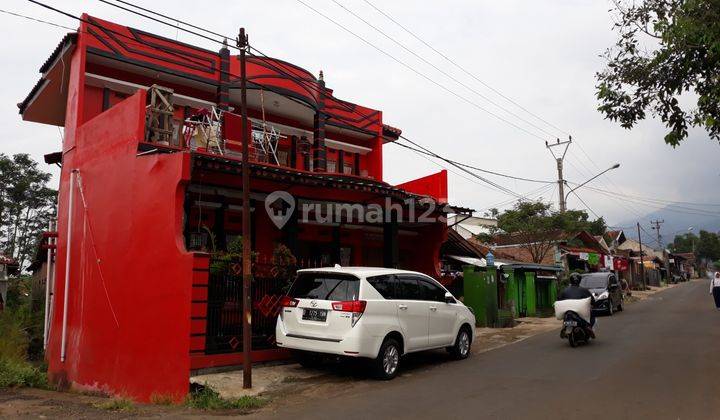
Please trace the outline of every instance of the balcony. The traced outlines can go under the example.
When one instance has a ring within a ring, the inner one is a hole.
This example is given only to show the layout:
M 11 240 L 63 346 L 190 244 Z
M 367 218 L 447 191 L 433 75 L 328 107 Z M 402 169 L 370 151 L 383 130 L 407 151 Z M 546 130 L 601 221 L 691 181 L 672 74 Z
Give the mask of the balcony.
M 195 153 L 211 155 L 237 161 L 242 159 L 243 124 L 241 115 L 212 106 L 201 108 L 181 107 L 173 105 L 173 90 L 153 85 L 148 91 L 147 97 L 145 142 L 153 145 L 191 151 Z M 317 149 L 312 131 L 296 125 L 279 123 L 265 118 L 264 108 L 259 118 L 254 116 L 251 110 L 249 119 L 250 127 L 249 161 L 254 163 L 310 172 L 320 172 L 315 166 L 313 155 Z M 324 142 L 327 169 L 323 173 L 343 175 L 368 179 L 376 179 L 369 167 L 369 159 L 374 149 L 360 144 L 366 139 L 358 139 L 347 141 L 326 138 Z

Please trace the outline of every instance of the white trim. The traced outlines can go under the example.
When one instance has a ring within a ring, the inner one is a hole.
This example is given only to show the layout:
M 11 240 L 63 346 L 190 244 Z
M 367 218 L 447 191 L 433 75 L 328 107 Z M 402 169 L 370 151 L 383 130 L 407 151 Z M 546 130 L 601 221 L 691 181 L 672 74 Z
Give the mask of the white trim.
M 86 83 L 92 86 L 101 87 L 106 87 L 119 92 L 132 94 L 139 89 L 147 90 L 150 87 L 104 76 L 86 72 Z M 173 93 L 173 102 L 178 105 L 189 106 L 199 108 L 209 108 L 216 105 L 216 103 L 176 93 Z
M 72 235 L 73 223 L 74 191 L 77 174 L 78 169 L 71 169 L 69 176 L 69 193 L 67 226 L 66 254 L 63 299 L 63 311 L 62 324 L 60 361 L 65 363 L 66 357 L 67 327 L 69 295 L 69 280 L 71 264 Z
M 372 149 L 367 147 L 359 146 L 343 142 L 326 138 L 325 140 L 326 146 L 328 146 L 340 150 L 342 150 L 353 153 L 358 153 L 363 155 L 368 153 L 372 151 Z

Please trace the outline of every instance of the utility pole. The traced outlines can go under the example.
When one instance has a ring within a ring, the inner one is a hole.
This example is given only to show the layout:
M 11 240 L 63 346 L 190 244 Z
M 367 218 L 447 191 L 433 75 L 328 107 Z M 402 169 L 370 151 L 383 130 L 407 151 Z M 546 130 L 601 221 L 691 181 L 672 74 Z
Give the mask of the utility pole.
M 240 28 L 237 44 L 240 54 L 240 72 L 242 132 L 242 228 L 242 307 L 243 311 L 242 324 L 243 368 L 243 388 L 248 389 L 252 387 L 251 357 L 251 309 L 252 305 L 251 290 L 252 275 L 251 270 L 251 237 L 250 214 L 251 210 L 250 195 L 249 162 L 249 127 L 247 111 L 247 98 L 246 53 L 248 42 L 248 38 L 245 32 L 245 28 Z
M 638 221 L 637 225 L 638 239 L 639 243 L 640 255 L 640 272 L 643 290 L 646 290 L 646 284 L 645 280 L 643 251 L 641 234 L 640 233 L 640 224 Z
M 558 174 L 559 206 L 561 212 L 566 212 L 566 203 L 564 191 L 565 181 L 563 177 L 563 168 L 564 158 L 572 141 L 572 137 L 570 135 L 568 139 L 569 140 L 561 142 L 558 137 L 555 143 L 548 143 L 546 140 L 546 146 L 552 155 L 556 162 Z M 553 151 L 554 146 L 562 148 L 563 145 L 564 147 L 561 154 L 556 155 Z
M 662 248 L 664 260 L 665 260 L 666 276 L 666 284 L 669 284 L 670 280 L 669 256 L 662 242 L 662 236 L 660 232 L 660 225 L 664 223 L 664 219 L 662 220 L 657 220 L 651 221 L 651 228 L 656 230 L 657 240 L 658 245 Z

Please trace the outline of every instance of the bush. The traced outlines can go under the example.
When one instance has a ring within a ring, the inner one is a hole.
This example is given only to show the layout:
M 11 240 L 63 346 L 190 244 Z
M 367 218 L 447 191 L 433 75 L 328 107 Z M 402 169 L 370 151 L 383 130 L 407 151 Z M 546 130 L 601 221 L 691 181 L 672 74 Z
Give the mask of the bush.
M 22 360 L 13 360 L 5 358 L 0 358 L 0 389 L 15 387 L 38 387 L 43 388 L 47 387 L 47 378 L 45 373 L 39 369 Z
M 123 411 L 125 412 L 134 410 L 135 407 L 133 402 L 127 399 L 121 398 L 117 399 L 112 399 L 108 401 L 99 403 L 93 404 L 94 407 L 99 409 L 111 411 Z
M 206 410 L 229 409 L 235 409 L 248 410 L 262 407 L 267 402 L 264 399 L 252 396 L 244 396 L 234 400 L 223 399 L 216 391 L 209 387 L 205 386 L 189 395 L 185 401 L 185 405 L 191 408 Z
M 29 337 L 26 331 L 27 317 L 23 309 L 12 309 L 8 308 L 0 313 L 0 337 L 3 337 L 0 341 L 0 360 L 23 361 L 26 359 Z

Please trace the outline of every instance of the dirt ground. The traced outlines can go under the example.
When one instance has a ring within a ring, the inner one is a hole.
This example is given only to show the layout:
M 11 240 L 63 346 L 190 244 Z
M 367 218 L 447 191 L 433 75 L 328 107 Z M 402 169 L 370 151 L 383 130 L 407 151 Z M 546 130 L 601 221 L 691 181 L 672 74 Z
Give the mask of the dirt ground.
M 22 389 L 0 390 L 0 418 L 63 418 L 96 419 L 148 418 L 169 417 L 187 419 L 205 418 L 209 416 L 237 416 L 249 413 L 238 410 L 223 410 L 205 411 L 179 406 L 144 404 L 135 404 L 128 410 L 113 410 L 101 408 L 111 400 L 107 397 L 77 393 L 26 388 Z M 358 392 L 381 385 L 370 377 L 366 365 L 358 361 L 342 362 L 337 361 L 315 370 L 305 369 L 296 364 L 286 364 L 259 366 L 254 369 L 255 394 L 267 399 L 268 405 L 255 413 L 261 416 L 264 410 L 270 410 L 281 401 L 284 406 L 299 405 L 308 400 Z M 477 328 L 471 357 L 481 357 L 483 353 L 523 340 L 534 335 L 559 328 L 561 322 L 553 318 L 520 318 L 517 327 L 504 329 L 486 328 Z M 440 350 L 411 354 L 404 358 L 400 377 L 409 377 L 434 369 L 441 369 L 445 363 L 453 363 L 445 351 Z M 244 394 L 241 389 L 242 371 L 232 371 L 194 377 L 193 382 L 207 383 L 227 398 L 236 398 Z M 658 291 L 668 289 L 664 287 L 632 292 L 632 296 L 626 298 L 626 304 L 652 298 Z

